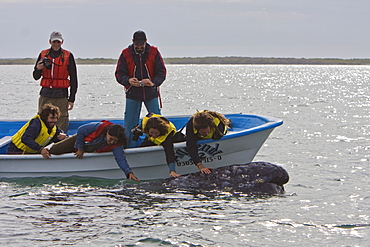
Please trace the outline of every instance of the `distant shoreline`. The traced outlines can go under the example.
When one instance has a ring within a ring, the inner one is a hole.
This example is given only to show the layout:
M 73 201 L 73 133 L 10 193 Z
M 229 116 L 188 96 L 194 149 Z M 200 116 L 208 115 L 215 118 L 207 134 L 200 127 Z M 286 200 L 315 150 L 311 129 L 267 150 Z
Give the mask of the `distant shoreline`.
M 349 59 L 327 58 L 274 58 L 252 57 L 184 57 L 182 58 L 164 58 L 165 64 L 286 64 L 297 65 L 297 64 L 304 65 L 302 64 L 311 65 L 370 65 L 370 59 Z M 103 58 L 76 58 L 76 64 L 116 64 L 118 59 Z M 15 59 L 10 58 L 6 59 L 0 59 L 0 65 L 26 65 L 35 64 L 36 60 L 32 58 Z

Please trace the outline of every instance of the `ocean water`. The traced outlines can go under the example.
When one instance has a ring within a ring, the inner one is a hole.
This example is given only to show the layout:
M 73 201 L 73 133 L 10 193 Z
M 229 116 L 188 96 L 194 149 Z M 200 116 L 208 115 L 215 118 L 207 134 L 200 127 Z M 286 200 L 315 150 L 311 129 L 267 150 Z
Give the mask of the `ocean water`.
M 209 109 L 225 113 L 247 113 L 273 116 L 284 120 L 284 124 L 273 131 L 253 161 L 264 161 L 281 165 L 289 172 L 290 180 L 285 187 L 286 194 L 282 196 L 264 197 L 254 197 L 226 192 L 178 191 L 165 192 L 130 186 L 124 180 L 80 179 L 73 178 L 27 179 L 0 180 L 0 242 L 2 246 L 177 246 L 181 247 L 230 246 L 369 246 L 370 226 L 370 159 L 369 146 L 370 66 L 257 65 L 167 65 L 168 77 L 161 88 L 163 115 L 192 114 L 197 110 Z M 114 65 L 79 65 L 78 69 L 79 87 L 75 107 L 70 113 L 71 118 L 97 119 L 122 117 L 125 103 L 123 87 L 114 81 Z M 10 66 L 0 66 L 0 85 L 1 119 L 28 119 L 36 114 L 39 85 L 32 78 L 32 66 Z

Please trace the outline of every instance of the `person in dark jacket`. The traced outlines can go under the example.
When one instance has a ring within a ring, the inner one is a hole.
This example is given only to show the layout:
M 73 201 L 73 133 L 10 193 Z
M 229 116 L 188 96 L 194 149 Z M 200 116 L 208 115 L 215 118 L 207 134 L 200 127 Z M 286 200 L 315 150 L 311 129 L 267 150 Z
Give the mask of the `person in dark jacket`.
M 191 158 L 194 163 L 202 173 L 206 173 L 207 174 L 211 173 L 210 169 L 203 166 L 200 158 L 198 154 L 197 140 L 212 139 L 217 140 L 223 137 L 227 132 L 227 130 L 230 125 L 230 120 L 221 114 L 213 111 L 204 110 L 196 113 L 190 118 L 186 125 L 186 145 Z
M 53 142 L 58 142 L 66 138 L 66 134 L 56 125 L 56 123 L 60 115 L 60 111 L 58 107 L 54 106 L 51 104 L 45 104 L 42 109 L 40 113 L 34 117 L 29 121 L 14 135 L 13 134 L 12 140 L 8 146 L 7 154 L 35 154 L 40 153 L 45 159 L 49 159 L 50 157 L 49 149 L 45 146 Z
M 41 87 L 38 108 L 40 114 L 43 104 L 50 103 L 59 107 L 61 114 L 57 124 L 64 132 L 67 132 L 69 121 L 69 115 L 68 111 L 73 109 L 78 85 L 76 63 L 73 54 L 69 51 L 61 48 L 64 41 L 61 31 L 53 31 L 50 36 L 49 42 L 51 46 L 50 48 L 42 51 L 37 58 L 33 73 L 33 78 L 38 81 L 41 77 L 40 85 Z M 68 96 L 68 88 L 70 88 L 70 92 Z
M 143 102 L 148 112 L 150 112 L 161 115 L 160 105 L 159 102 L 160 98 L 159 93 L 159 86 L 163 83 L 166 78 L 166 68 L 162 57 L 157 47 L 150 45 L 147 41 L 146 34 L 140 30 L 134 33 L 132 41 L 133 43 L 123 50 L 118 60 L 115 75 L 117 82 L 125 87 L 126 99 L 124 118 L 124 126 L 128 140 L 128 147 L 136 147 L 137 143 L 132 140 L 132 135 L 131 130 L 138 125 L 142 104 Z

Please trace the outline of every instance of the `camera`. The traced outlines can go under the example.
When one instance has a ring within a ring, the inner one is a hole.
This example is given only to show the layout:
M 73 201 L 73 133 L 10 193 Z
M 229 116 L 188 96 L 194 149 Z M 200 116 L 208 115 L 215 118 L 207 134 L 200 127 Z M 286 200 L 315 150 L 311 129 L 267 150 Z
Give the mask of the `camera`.
M 139 127 L 138 129 L 137 125 L 134 129 L 132 129 L 133 134 L 133 138 L 131 139 L 134 141 L 138 141 L 140 135 L 141 136 L 143 133 Z
M 47 68 L 46 69 L 50 70 L 52 66 L 52 63 L 50 59 L 46 57 L 45 56 L 42 60 L 43 65 Z
M 139 81 L 139 85 L 140 87 L 144 87 L 144 83 L 141 81 Z

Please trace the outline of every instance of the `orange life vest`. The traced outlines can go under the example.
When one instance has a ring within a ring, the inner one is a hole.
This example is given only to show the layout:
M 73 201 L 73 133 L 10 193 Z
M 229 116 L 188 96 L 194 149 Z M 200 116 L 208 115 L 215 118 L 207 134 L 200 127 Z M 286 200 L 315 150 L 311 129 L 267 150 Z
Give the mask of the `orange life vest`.
M 114 124 L 109 121 L 103 120 L 101 120 L 102 124 L 100 124 L 96 130 L 84 138 L 85 143 L 89 143 L 93 141 L 97 138 L 106 133 L 106 128 L 111 125 Z M 118 144 L 110 145 L 106 145 L 100 149 L 96 150 L 96 152 L 107 152 L 112 151 L 115 147 L 120 146 L 122 146 L 122 143 L 116 143 Z
M 59 57 L 55 58 L 51 58 L 49 55 L 50 49 L 46 49 L 41 52 L 40 57 L 42 59 L 45 57 L 49 58 L 52 62 L 52 68 L 48 69 L 44 67 L 42 70 L 42 78 L 40 84 L 40 86 L 50 88 L 68 88 L 70 85 L 69 77 L 69 73 L 67 67 L 69 63 L 70 52 L 66 50 L 63 49 L 61 54 Z
M 154 70 L 155 60 L 156 56 L 158 52 L 158 48 L 153 46 L 149 46 L 149 53 L 146 61 L 145 64 L 149 74 L 150 78 L 154 78 L 155 74 Z M 134 73 L 136 68 L 136 65 L 134 61 L 133 56 L 134 55 L 130 54 L 130 48 L 125 48 L 122 52 L 126 61 L 128 71 L 128 75 L 130 78 L 134 77 Z M 126 89 L 128 89 L 131 87 L 127 87 L 125 86 Z

